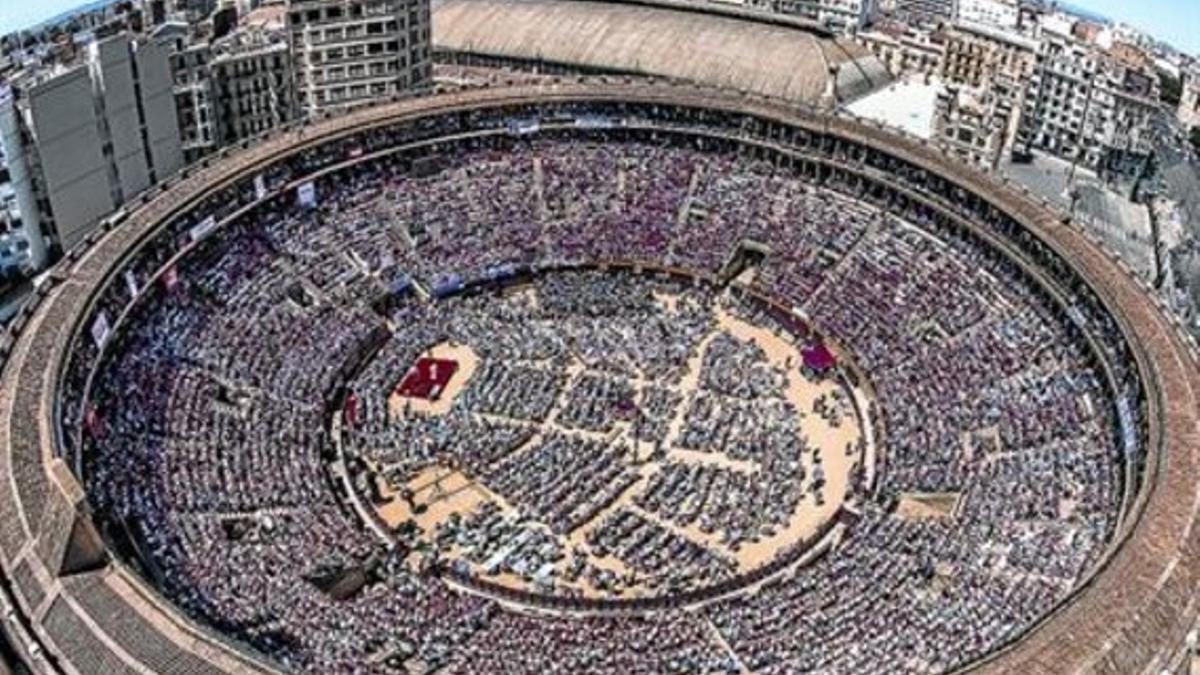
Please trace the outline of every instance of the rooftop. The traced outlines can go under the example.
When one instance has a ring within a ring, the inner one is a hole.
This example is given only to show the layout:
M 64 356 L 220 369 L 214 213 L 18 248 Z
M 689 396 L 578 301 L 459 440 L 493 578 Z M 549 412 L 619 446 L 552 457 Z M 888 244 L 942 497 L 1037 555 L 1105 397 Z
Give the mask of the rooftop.
M 928 139 L 933 136 L 933 121 L 936 101 L 940 86 L 936 83 L 926 83 L 914 81 L 897 81 L 882 89 L 845 106 L 847 111 L 860 117 L 880 122 L 888 126 L 899 129 L 919 138 Z
M 800 26 L 763 21 L 743 15 L 658 4 L 609 3 L 586 0 L 448 0 L 435 8 L 433 15 L 435 51 L 472 54 L 529 63 L 546 63 L 573 68 L 666 77 L 817 105 L 828 105 L 835 92 L 838 99 L 851 98 L 871 90 L 891 80 L 883 65 L 863 47 Z

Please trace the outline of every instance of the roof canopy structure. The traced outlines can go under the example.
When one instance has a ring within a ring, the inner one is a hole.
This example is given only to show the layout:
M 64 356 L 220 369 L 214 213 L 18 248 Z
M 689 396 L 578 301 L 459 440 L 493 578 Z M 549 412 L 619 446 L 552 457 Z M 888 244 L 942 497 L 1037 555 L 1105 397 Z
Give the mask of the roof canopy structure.
M 563 0 L 449 0 L 433 10 L 434 46 L 437 53 L 481 56 L 526 66 L 552 66 L 589 72 L 608 72 L 665 77 L 818 106 L 830 106 L 884 85 L 892 79 L 882 64 L 866 49 L 851 42 L 822 35 L 815 27 L 755 18 L 748 12 L 734 13 L 653 3 L 642 4 Z

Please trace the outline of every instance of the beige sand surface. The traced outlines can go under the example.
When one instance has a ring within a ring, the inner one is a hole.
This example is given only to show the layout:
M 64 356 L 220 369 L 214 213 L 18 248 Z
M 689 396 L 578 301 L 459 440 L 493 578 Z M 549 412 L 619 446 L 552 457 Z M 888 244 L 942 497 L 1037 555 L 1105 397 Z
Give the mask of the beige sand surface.
M 919 520 L 947 518 L 953 515 L 959 504 L 960 494 L 956 493 L 902 493 L 899 498 L 896 514 L 900 519 Z
M 849 488 L 851 471 L 856 462 L 861 461 L 857 454 L 847 456 L 845 449 L 847 443 L 857 444 L 861 436 L 857 418 L 851 414 L 842 415 L 838 427 L 832 426 L 829 421 L 812 412 L 815 401 L 822 396 L 830 397 L 841 388 L 831 379 L 816 383 L 808 381 L 797 368 L 803 360 L 797 347 L 788 340 L 761 327 L 750 324 L 721 310 L 718 314 L 720 327 L 742 340 L 753 340 L 763 349 L 772 364 L 783 368 L 790 358 L 793 368 L 787 370 L 787 385 L 783 396 L 801 413 L 801 427 L 799 431 L 810 447 L 819 448 L 825 471 L 824 505 L 818 506 L 811 495 L 806 495 L 785 528 L 772 537 L 753 543 L 744 544 L 734 556 L 744 572 L 769 562 L 789 544 L 802 538 L 814 536 L 824 523 L 835 515 L 846 499 Z M 801 458 L 807 475 L 811 478 L 813 466 L 812 455 L 807 453 Z
M 393 528 L 410 519 L 427 532 L 431 532 L 436 524 L 445 520 L 454 512 L 467 513 L 486 500 L 486 495 L 477 489 L 467 476 L 458 471 L 434 465 L 424 468 L 403 485 L 413 491 L 412 503 L 426 505 L 426 511 L 420 514 L 414 513 L 408 501 L 400 497 L 401 487 L 388 485 L 386 481 L 379 479 L 380 493 L 391 500 L 376 510 L 386 525 Z
M 575 547 L 587 550 L 586 535 L 614 511 L 625 507 L 673 532 L 735 560 L 744 573 L 769 562 L 796 540 L 814 536 L 848 499 L 852 470 L 860 463 L 874 463 L 856 450 L 864 434 L 854 408 L 836 381 L 811 382 L 798 370 L 803 358 L 791 340 L 741 319 L 718 307 L 716 329 L 702 339 L 675 388 L 685 397 L 669 427 L 666 461 L 714 464 L 749 473 L 758 470 L 756 462 L 733 459 L 721 453 L 676 448 L 673 443 L 681 429 L 689 400 L 698 387 L 703 352 L 721 330 L 759 344 L 772 364 L 786 371 L 785 398 L 800 412 L 797 433 L 802 436 L 808 449 L 819 449 L 825 472 L 824 504 L 818 506 L 806 487 L 813 474 L 813 453 L 805 451 L 800 459 L 807 475 L 805 495 L 785 526 L 770 537 L 754 542 L 743 542 L 735 552 L 721 542 L 721 533 L 705 534 L 694 524 L 684 528 L 636 506 L 632 501 L 662 464 L 655 461 L 638 466 L 639 479 L 607 508 L 560 540 L 569 562 Z M 406 483 L 417 503 L 426 504 L 428 510 L 416 517 L 406 501 L 397 497 L 378 510 L 384 521 L 393 526 L 412 517 L 427 533 L 454 512 L 465 515 L 488 499 L 497 502 L 505 512 L 514 508 L 501 497 L 459 471 L 433 465 L 421 471 Z M 408 401 L 409 414 L 445 414 L 478 366 L 479 358 L 469 347 L 444 344 L 430 350 L 433 357 L 458 359 L 461 367 L 437 402 Z M 629 422 L 621 421 L 612 433 L 600 434 L 563 428 L 554 421 L 566 396 L 564 391 L 540 428 L 612 439 L 631 436 Z M 907 508 L 921 517 L 932 517 L 946 507 L 952 512 L 957 495 L 948 502 L 915 498 Z M 828 405 L 836 394 L 844 400 L 837 408 L 837 426 L 814 411 L 814 403 L 824 396 Z M 611 556 L 601 558 L 589 554 L 588 563 L 624 575 L 630 571 L 623 562 Z M 611 596 L 582 580 L 570 584 L 559 578 L 558 583 L 588 597 Z M 533 585 L 513 574 L 488 576 L 491 582 L 529 590 Z M 676 297 L 656 292 L 656 299 L 667 311 L 675 311 Z M 651 594 L 651 588 L 624 588 L 624 597 Z M 404 414 L 405 399 L 392 398 L 392 414 Z M 571 380 L 584 370 L 578 360 L 566 369 Z M 852 395 L 859 405 L 870 399 L 863 390 L 855 390 Z M 525 446 L 512 451 L 512 458 L 538 442 L 539 434 Z M 636 376 L 633 382 L 639 389 L 649 383 Z M 848 443 L 857 451 L 846 454 Z M 867 456 L 874 451 L 868 442 Z M 383 493 L 394 495 L 389 486 Z

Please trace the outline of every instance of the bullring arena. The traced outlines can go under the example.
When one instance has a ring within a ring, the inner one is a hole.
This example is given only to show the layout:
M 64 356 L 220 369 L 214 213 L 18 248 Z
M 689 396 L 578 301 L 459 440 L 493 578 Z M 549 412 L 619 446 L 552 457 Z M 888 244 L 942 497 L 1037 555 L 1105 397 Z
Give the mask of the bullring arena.
M 862 123 L 766 100 L 669 84 L 589 80 L 458 91 L 376 107 L 285 131 L 194 170 L 101 231 L 56 268 L 6 340 L 0 407 L 0 557 L 7 625 L 21 654 L 40 672 L 585 673 L 1176 673 L 1196 622 L 1199 459 L 1196 349 L 1115 259 L 1070 223 L 1007 184 L 963 169 L 929 147 Z

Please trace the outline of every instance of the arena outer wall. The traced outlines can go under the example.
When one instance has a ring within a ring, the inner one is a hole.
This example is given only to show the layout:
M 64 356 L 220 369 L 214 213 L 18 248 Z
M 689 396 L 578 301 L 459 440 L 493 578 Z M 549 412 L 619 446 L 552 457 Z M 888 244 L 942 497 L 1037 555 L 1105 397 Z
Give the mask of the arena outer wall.
M 183 616 L 123 564 L 106 556 L 91 525 L 82 487 L 60 454 L 62 435 L 79 431 L 58 428 L 59 375 L 71 348 L 81 336 L 96 292 L 116 278 L 125 259 L 167 222 L 211 193 L 294 153 L 370 128 L 435 114 L 518 105 L 563 102 L 635 102 L 745 114 L 854 141 L 946 178 L 1004 211 L 1069 262 L 1120 323 L 1135 353 L 1146 391 L 1147 455 L 1144 484 L 1118 537 L 1125 540 L 1069 600 L 1034 629 L 972 670 L 985 673 L 1158 673 L 1174 667 L 1197 617 L 1200 582 L 1200 534 L 1196 527 L 1200 501 L 1200 374 L 1195 345 L 1125 268 L 1094 239 L 1027 194 L 992 177 L 970 171 L 926 144 L 854 119 L 825 116 L 782 103 L 696 88 L 653 83 L 579 80 L 542 86 L 467 90 L 369 108 L 274 133 L 188 171 L 162 189 L 143 196 L 132 210 L 108 221 L 48 274 L 0 344 L 4 360 L 0 383 L 0 603 L 6 611 L 4 629 L 35 672 L 264 672 L 274 667 Z

